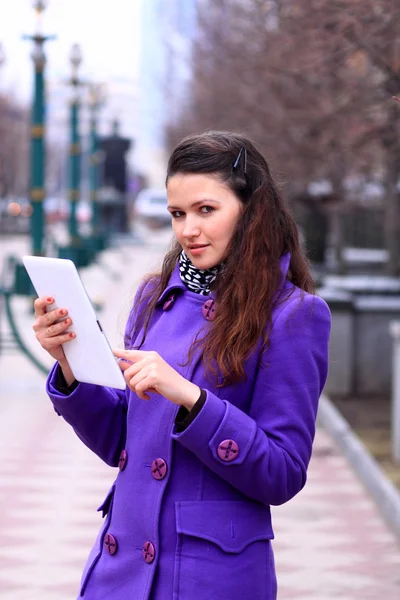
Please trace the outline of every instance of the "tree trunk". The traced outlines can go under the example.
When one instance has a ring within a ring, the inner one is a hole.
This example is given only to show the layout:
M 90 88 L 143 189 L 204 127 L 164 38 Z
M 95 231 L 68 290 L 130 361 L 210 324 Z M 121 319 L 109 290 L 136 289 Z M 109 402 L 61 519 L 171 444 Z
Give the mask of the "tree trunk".
M 385 239 L 385 246 L 388 253 L 388 261 L 386 265 L 386 271 L 388 275 L 395 276 L 400 275 L 400 262 L 399 258 L 400 244 L 400 196 L 397 186 L 400 174 L 400 138 L 399 123 L 400 117 L 397 105 L 394 103 L 389 112 L 388 117 L 387 131 L 384 140 L 386 151 L 387 161 L 386 184 L 386 196 L 384 201 L 385 213 L 385 221 L 384 225 Z
M 336 272 L 340 274 L 344 274 L 346 270 L 346 265 L 344 259 L 344 240 L 342 222 L 342 216 L 345 204 L 345 192 L 343 184 L 346 174 L 346 161 L 342 149 L 337 144 L 337 140 L 335 140 L 332 146 L 331 178 L 332 190 L 332 194 L 334 199 L 334 203 L 331 208 L 330 223 L 329 228 L 333 258 Z
M 343 254 L 344 247 L 344 243 L 342 225 L 342 205 L 340 202 L 329 208 L 328 215 L 327 256 L 327 265 L 329 269 L 339 274 L 345 274 L 346 268 Z
M 399 252 L 400 248 L 399 240 L 400 234 L 400 229 L 399 225 L 400 219 L 399 194 L 397 188 L 397 182 L 399 177 L 400 167 L 400 155 L 396 156 L 390 155 L 387 176 L 387 181 L 385 203 L 385 244 L 388 255 L 388 260 L 386 264 L 386 271 L 388 275 L 395 276 L 400 274 Z

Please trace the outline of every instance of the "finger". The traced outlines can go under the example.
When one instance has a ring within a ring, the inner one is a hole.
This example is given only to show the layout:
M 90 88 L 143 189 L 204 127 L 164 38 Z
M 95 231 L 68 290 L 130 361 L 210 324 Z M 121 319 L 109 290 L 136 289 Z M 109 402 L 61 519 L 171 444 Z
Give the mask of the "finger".
M 117 349 L 113 349 L 113 353 L 115 357 L 127 359 L 132 362 L 136 362 L 141 359 L 145 358 L 149 353 L 148 351 L 132 350 Z
M 144 379 L 143 381 L 138 383 L 137 385 L 133 387 L 129 384 L 129 386 L 136 394 L 141 400 L 146 400 L 147 402 L 150 398 L 149 394 L 145 392 L 149 389 L 148 385 Z
M 124 376 L 130 388 L 136 391 L 136 386 L 140 383 L 149 378 L 150 371 L 147 369 L 141 369 L 141 371 L 132 377 L 129 373 L 130 372 L 125 372 Z M 154 383 L 152 379 L 151 385 L 155 384 Z M 150 382 L 150 380 L 148 380 L 148 385 Z
M 132 391 L 136 392 L 136 386 L 147 378 L 147 373 L 141 373 L 133 378 L 129 378 L 129 376 L 125 376 L 126 381 L 128 385 Z
M 48 327 L 59 320 L 64 320 L 68 312 L 64 307 L 60 309 L 55 309 L 48 312 L 41 316 L 39 316 L 33 325 L 33 329 L 36 331 L 39 331 Z
M 127 370 L 133 363 L 129 361 L 126 359 L 119 359 L 118 362 L 118 364 L 120 368 L 123 372 Z
M 139 398 L 146 401 L 150 400 L 150 396 L 148 392 L 152 392 L 156 393 L 156 390 L 149 385 L 149 383 L 146 379 L 136 385 L 135 390 L 135 392 Z
M 149 376 L 151 372 L 147 369 L 141 369 L 139 373 L 132 377 L 126 371 L 124 375 L 126 381 L 129 388 L 137 394 L 140 399 L 145 400 L 150 399 L 150 395 L 146 394 L 146 390 L 151 389 L 154 384 L 154 378 Z
M 51 297 L 38 297 L 34 302 L 35 317 L 39 317 L 45 315 L 47 306 L 50 306 L 53 302 L 54 304 L 54 299 Z
M 45 337 L 52 337 L 60 335 L 62 333 L 72 325 L 72 321 L 70 318 L 66 318 L 66 319 L 60 322 L 57 322 L 53 324 L 46 328 L 45 333 Z
M 75 332 L 71 332 L 60 335 L 52 337 L 44 338 L 42 341 L 38 338 L 43 348 L 48 351 L 51 351 L 63 344 L 73 340 L 76 336 Z
M 42 318 L 46 323 L 46 324 L 50 325 L 60 320 L 64 320 L 68 312 L 65 308 L 61 308 L 59 309 L 55 309 L 48 312 Z
M 118 363 L 121 369 L 127 376 L 131 378 L 135 376 L 145 365 L 145 363 L 143 360 L 136 363 L 129 362 L 124 359 L 120 359 Z

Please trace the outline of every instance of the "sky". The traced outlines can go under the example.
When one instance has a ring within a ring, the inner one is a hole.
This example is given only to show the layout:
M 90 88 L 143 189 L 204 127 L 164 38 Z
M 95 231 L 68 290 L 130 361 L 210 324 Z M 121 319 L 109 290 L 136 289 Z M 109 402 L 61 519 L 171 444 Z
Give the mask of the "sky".
M 138 82 L 140 35 L 140 0 L 53 0 L 48 0 L 43 17 L 42 34 L 58 36 L 56 40 L 46 42 L 45 51 L 47 58 L 46 74 L 48 98 L 47 120 L 49 135 L 61 138 L 67 134 L 67 106 L 69 91 L 65 83 L 71 72 L 69 55 L 72 44 L 80 43 L 83 57 L 80 74 L 83 79 L 106 84 L 108 100 L 101 113 L 100 130 L 102 134 L 110 132 L 112 118 L 120 117 L 121 123 L 121 134 L 134 139 L 137 132 Z M 36 14 L 31 0 L 0 0 L 0 39 L 5 55 L 5 63 L 0 69 L 0 90 L 13 93 L 22 103 L 30 104 L 32 95 L 33 67 L 31 56 L 33 42 L 21 39 L 24 35 L 36 32 Z M 81 116 L 85 127 L 85 110 Z

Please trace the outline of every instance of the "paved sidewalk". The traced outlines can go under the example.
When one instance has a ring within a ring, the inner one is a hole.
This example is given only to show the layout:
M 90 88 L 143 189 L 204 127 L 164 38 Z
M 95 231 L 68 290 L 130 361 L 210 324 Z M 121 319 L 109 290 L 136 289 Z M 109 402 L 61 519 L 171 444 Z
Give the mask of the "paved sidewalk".
M 400 544 L 387 527 L 375 505 L 368 496 L 345 459 L 339 453 L 328 435 L 318 428 L 306 486 L 300 494 L 287 504 L 273 509 L 273 517 L 276 540 L 274 546 L 280 593 L 278 595 L 279 600 L 333 600 L 339 598 L 343 600 L 400 600 Z
M 82 568 L 101 523 L 101 516 L 96 511 L 116 475 L 116 470 L 106 466 L 81 443 L 62 419 L 55 414 L 44 392 L 44 378 L 19 353 L 9 357 L 0 356 L 0 529 L 3 535 L 0 550 L 0 600 L 73 600 L 77 595 Z M 400 600 L 400 547 L 352 471 L 324 431 L 318 430 L 306 488 L 289 504 L 273 509 L 276 538 L 274 543 L 280 600 L 314 599 L 323 600 Z M 95 268 L 85 275 L 90 295 L 103 296 L 106 308 L 100 318 L 103 327 L 116 344 L 121 337 L 121 322 L 115 327 L 116 316 L 125 317 L 133 283 L 137 283 L 141 274 L 156 264 L 159 250 L 137 247 L 107 253 L 109 272 L 125 272 L 127 277 L 117 280 Z M 21 303 L 21 317 L 27 330 L 31 318 Z

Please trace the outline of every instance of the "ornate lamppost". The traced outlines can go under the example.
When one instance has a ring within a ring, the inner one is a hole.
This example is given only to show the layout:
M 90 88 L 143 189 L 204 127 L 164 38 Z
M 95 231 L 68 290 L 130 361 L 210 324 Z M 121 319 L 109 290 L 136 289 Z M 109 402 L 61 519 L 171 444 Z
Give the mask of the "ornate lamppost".
M 70 58 L 71 70 L 71 77 L 67 82 L 70 86 L 72 90 L 72 95 L 70 104 L 69 129 L 70 140 L 69 147 L 68 165 L 69 203 L 69 219 L 68 226 L 70 242 L 68 246 L 60 247 L 58 252 L 59 258 L 69 258 L 79 267 L 87 266 L 90 263 L 91 253 L 86 240 L 80 236 L 78 228 L 77 211 L 77 206 L 80 200 L 81 172 L 81 160 L 82 154 L 81 147 L 80 124 L 81 96 L 80 91 L 85 82 L 80 79 L 78 74 L 79 68 L 82 62 L 82 54 L 79 44 L 74 44 L 71 49 Z
M 44 72 L 46 61 L 43 48 L 45 41 L 56 38 L 53 36 L 44 36 L 41 29 L 43 13 L 46 7 L 46 0 L 35 0 L 33 6 L 37 17 L 36 34 L 22 37 L 34 42 L 32 57 L 34 65 L 34 94 L 31 118 L 31 155 L 30 178 L 30 199 L 32 210 L 31 220 L 32 254 L 37 255 L 44 255 L 44 217 L 43 202 L 45 198 L 45 85 Z M 26 344 L 17 326 L 12 300 L 15 295 L 34 296 L 35 293 L 25 268 L 17 257 L 9 256 L 7 260 L 9 270 L 14 270 L 14 279 L 11 285 L 0 287 L 0 296 L 4 298 L 6 317 L 8 321 L 16 347 L 27 356 L 38 369 L 45 373 L 49 370 L 33 354 Z
M 46 0 L 37 0 L 33 2 L 33 7 L 36 12 L 37 19 L 36 34 L 24 36 L 24 39 L 32 40 L 34 44 L 32 55 L 34 66 L 34 96 L 31 120 L 31 156 L 30 179 L 30 198 L 32 209 L 31 221 L 32 251 L 33 255 L 44 255 L 44 217 L 43 202 L 45 198 L 45 87 L 44 71 L 46 62 L 43 46 L 46 41 L 55 38 L 55 36 L 44 36 L 41 29 L 43 13 L 46 7 Z
M 78 74 L 78 70 L 82 60 L 81 50 L 79 44 L 74 44 L 71 49 L 70 60 L 72 70 L 71 79 L 68 81 L 72 88 L 72 96 L 70 110 L 70 136 L 69 159 L 69 196 L 70 206 L 69 231 L 71 242 L 73 246 L 80 246 L 80 241 L 76 213 L 77 204 L 80 199 L 81 165 L 81 147 L 79 127 L 80 113 L 80 86 L 84 83 L 79 80 Z
M 99 171 L 102 153 L 99 146 L 98 133 L 98 113 L 105 100 L 104 85 L 91 83 L 89 87 L 89 101 L 90 123 L 90 156 L 89 160 L 90 178 L 90 196 L 92 212 L 92 241 L 95 251 L 105 250 L 105 232 L 101 232 L 100 220 L 99 201 L 98 194 L 100 175 Z

